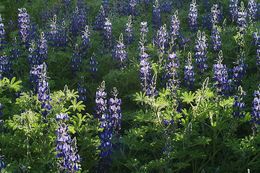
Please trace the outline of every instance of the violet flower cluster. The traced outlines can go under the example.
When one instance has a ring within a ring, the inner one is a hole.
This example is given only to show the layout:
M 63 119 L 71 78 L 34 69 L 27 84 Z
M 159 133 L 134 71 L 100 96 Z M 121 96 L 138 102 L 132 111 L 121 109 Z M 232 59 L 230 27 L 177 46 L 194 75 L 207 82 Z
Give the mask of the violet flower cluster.
M 247 12 L 244 6 L 244 4 L 245 3 L 241 2 L 241 5 L 238 12 L 237 19 L 237 24 L 238 26 L 241 30 L 245 30 L 247 26 Z
M 155 2 L 153 6 L 152 17 L 152 19 L 153 27 L 157 29 L 161 27 L 162 23 L 161 13 L 159 4 L 158 0 L 155 0 Z
M 56 47 L 66 47 L 68 39 L 67 37 L 67 33 L 66 29 L 65 22 L 66 21 L 62 20 L 60 25 L 57 21 L 57 17 L 55 14 L 53 18 L 51 21 L 50 26 L 50 30 L 48 34 L 48 41 L 49 41 L 51 46 Z
M 237 21 L 238 13 L 238 0 L 229 0 L 229 11 L 231 18 L 231 19 L 233 22 Z
M 211 16 L 210 17 L 212 26 L 219 24 L 221 19 L 221 14 L 218 4 L 213 4 L 212 8 L 211 9 Z
M 122 102 L 120 98 L 118 98 L 118 90 L 114 87 L 111 94 L 112 94 L 112 96 L 109 100 L 108 102 L 110 117 L 111 115 L 111 120 L 112 126 L 114 130 L 114 131 L 117 135 L 121 129 L 121 121 L 122 117 L 121 106 Z
M 145 44 L 147 40 L 146 41 L 148 32 L 148 30 L 149 32 L 147 22 L 141 22 L 140 27 L 140 41 L 144 44 Z
M 166 84 L 166 88 L 170 89 L 172 92 L 176 92 L 177 88 L 179 87 L 178 70 L 180 66 L 179 60 L 176 54 L 177 53 L 172 53 L 168 55 L 168 59 L 166 63 L 165 70 L 165 77 L 167 81 Z
M 243 77 L 244 77 L 246 73 L 247 65 L 245 63 L 244 58 L 240 57 L 242 58 L 239 58 L 237 62 L 235 62 L 235 65 L 232 70 L 232 75 L 233 73 L 232 78 L 233 82 L 236 88 L 240 85 L 241 85 Z
M 188 16 L 189 25 L 192 31 L 193 30 L 197 30 L 198 26 L 198 11 L 197 7 L 196 0 L 192 0 L 192 4 L 191 2 Z
M 4 78 L 2 77 L 10 77 L 11 73 L 10 75 L 11 71 L 11 62 L 9 56 L 8 57 L 5 53 L 2 55 L 0 55 L 0 80 Z
M 252 111 L 251 118 L 253 122 L 254 123 L 258 125 L 260 125 L 260 89 L 256 90 L 254 93 L 254 97 L 252 105 Z
M 107 162 L 110 158 L 110 156 L 112 152 L 112 136 L 113 128 L 111 118 L 111 116 L 108 111 L 107 106 L 107 94 L 105 90 L 105 82 L 102 82 L 96 93 L 96 98 L 95 103 L 96 101 L 96 115 L 98 118 L 100 122 L 100 127 L 102 130 L 99 135 L 100 141 L 101 143 L 99 147 L 101 151 L 100 153 L 100 157 L 105 161 Z
M 95 56 L 93 53 L 93 57 L 92 55 L 89 62 L 90 68 L 90 74 L 91 72 L 93 79 L 95 77 L 98 71 L 98 61 L 97 61 Z
M 41 64 L 40 61 L 38 50 L 37 45 L 33 39 L 30 43 L 29 50 L 28 59 L 30 67 L 32 67 L 36 65 L 40 65 Z
M 112 44 L 112 24 L 108 18 L 106 18 L 106 20 L 104 24 L 103 32 L 104 42 L 106 48 L 111 48 Z
M 25 8 L 18 9 L 19 13 L 18 14 L 18 20 L 19 32 L 21 40 L 23 43 L 28 44 L 29 42 L 30 32 L 31 28 L 30 23 L 30 17 Z
M 120 36 L 115 48 L 113 55 L 114 59 L 120 64 L 121 69 L 122 69 L 126 66 L 126 62 L 128 57 L 127 50 L 126 52 L 125 47 L 123 39 L 123 34 L 120 34 Z
M 256 64 L 260 69 L 260 44 L 257 49 L 256 60 Z
M 4 26 L 3 20 L 1 16 L 1 13 L 0 16 L 0 51 L 2 51 L 6 43 L 5 39 L 6 35 L 5 29 Z
M 51 109 L 52 109 L 52 106 L 50 105 L 51 97 L 50 99 L 50 94 L 49 85 L 47 79 L 47 66 L 44 62 L 43 64 L 35 66 L 30 72 L 33 77 L 37 83 L 37 90 L 38 100 L 41 102 L 42 114 L 45 119 L 46 117 Z
M 82 39 L 82 43 L 81 48 L 86 55 L 87 50 L 90 46 L 90 35 L 89 26 L 87 25 L 86 24 L 85 29 L 82 33 L 81 37 Z
M 244 100 L 243 100 L 246 94 L 243 90 L 241 86 L 239 86 L 238 89 L 238 93 L 234 96 L 233 111 L 233 116 L 237 118 L 241 118 L 245 117 L 245 104 Z
M 10 58 L 13 60 L 18 59 L 18 57 L 19 57 L 21 53 L 19 49 L 19 45 L 18 45 L 16 37 L 15 37 L 12 44 L 12 48 L 10 52 L 11 53 Z
M 174 46 L 176 43 L 176 41 L 179 35 L 180 29 L 180 21 L 178 16 L 178 12 L 177 10 L 174 14 L 174 16 L 173 14 L 171 18 L 170 33 L 171 42 Z
M 206 36 L 204 32 L 200 33 L 202 32 L 198 31 L 196 43 L 195 48 L 195 60 L 198 68 L 201 74 L 202 73 L 208 68 L 208 65 L 206 64 L 207 58 L 207 44 L 206 40 L 207 42 Z
M 72 72 L 75 73 L 79 71 L 80 71 L 80 69 L 82 62 L 82 58 L 80 53 L 78 44 L 76 44 L 75 47 L 75 49 L 74 49 L 71 61 L 71 64 Z
M 77 152 L 76 138 L 72 139 L 71 138 L 68 131 L 68 127 L 66 123 L 66 121 L 70 119 L 69 118 L 68 114 L 64 113 L 61 113 L 56 115 L 56 119 L 58 123 L 59 127 L 56 131 L 57 138 L 56 143 L 56 147 L 57 155 L 59 166 L 59 170 L 63 172 L 73 173 L 78 172 L 81 168 L 80 161 L 80 157 L 78 153 L 77 155 L 78 150 Z
M 94 25 L 94 29 L 97 30 L 103 30 L 105 21 L 106 21 L 107 15 L 105 11 L 103 6 L 101 5 L 99 12 L 95 19 Z
M 42 31 L 40 38 L 38 46 L 39 62 L 41 64 L 47 60 L 48 54 L 48 50 L 47 41 L 45 37 L 45 35 Z
M 215 86 L 218 93 L 222 95 L 224 95 L 228 94 L 229 89 L 230 91 L 229 87 L 230 83 L 229 85 L 228 71 L 227 66 L 222 63 L 223 59 L 223 55 L 221 50 L 219 53 L 219 56 L 217 60 L 217 63 L 213 65 L 214 76 L 213 78 L 215 82 L 214 86 Z
M 195 77 L 194 67 L 192 61 L 192 56 L 190 52 L 188 54 L 188 59 L 186 61 L 184 68 L 184 82 L 185 86 L 186 86 L 190 89 L 192 89 L 194 87 Z
M 126 44 L 130 44 L 134 41 L 133 28 L 132 18 L 131 14 L 128 18 L 128 22 L 126 23 L 125 30 L 125 36 L 124 34 Z
M 76 7 L 75 11 L 73 13 L 71 21 L 71 32 L 74 37 L 78 35 L 83 29 L 84 31 L 84 28 L 87 22 L 85 9 L 81 7 Z
M 128 14 L 132 16 L 138 15 L 137 14 L 137 9 L 136 8 L 137 4 L 137 0 L 129 0 L 128 7 Z
M 164 54 L 165 52 L 165 47 L 167 46 L 168 38 L 168 34 L 167 30 L 166 25 L 162 25 L 164 26 L 161 26 L 159 30 L 157 32 L 156 41 L 155 39 L 156 43 L 157 47 L 158 45 L 159 52 L 160 54 Z
M 79 101 L 84 101 L 82 102 L 86 103 L 87 99 L 86 93 L 87 95 L 87 89 L 80 83 L 82 83 L 81 81 L 78 85 L 77 89 L 79 97 L 78 98 Z
M 151 65 L 148 60 L 148 55 L 143 51 L 142 50 L 140 57 L 141 57 L 140 64 L 140 77 L 142 90 L 146 95 L 147 96 L 152 97 L 156 95 L 156 91 L 154 78 L 153 78 L 152 74 L 152 70 Z
M 211 38 L 213 50 L 216 52 L 219 52 L 220 51 L 222 47 L 222 43 L 220 33 L 217 26 L 215 25 L 214 25 L 211 32 Z
M 257 4 L 255 0 L 249 0 L 248 3 L 248 7 L 247 5 L 248 11 L 248 16 L 250 21 L 255 21 L 257 18 L 258 9 Z

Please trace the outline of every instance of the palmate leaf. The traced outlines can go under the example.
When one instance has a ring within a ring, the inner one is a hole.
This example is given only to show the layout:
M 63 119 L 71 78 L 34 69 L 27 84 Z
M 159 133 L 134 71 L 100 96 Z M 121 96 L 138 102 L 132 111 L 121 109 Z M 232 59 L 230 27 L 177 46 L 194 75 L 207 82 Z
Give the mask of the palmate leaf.
M 18 82 L 15 77 L 11 79 L 11 80 L 7 78 L 3 78 L 0 82 L 0 87 L 2 91 L 10 89 L 10 90 L 14 90 L 16 92 L 20 91 L 21 87 L 21 85 L 22 81 L 18 80 Z
M 191 104 L 195 99 L 195 94 L 190 91 L 191 92 L 186 92 L 182 93 L 182 94 L 181 98 L 184 103 Z
M 77 99 L 75 99 L 71 101 L 71 103 L 72 105 L 68 108 L 71 109 L 75 112 L 76 111 L 80 112 L 84 110 L 85 110 L 85 104 L 84 106 L 83 101 L 81 101 L 77 102 Z

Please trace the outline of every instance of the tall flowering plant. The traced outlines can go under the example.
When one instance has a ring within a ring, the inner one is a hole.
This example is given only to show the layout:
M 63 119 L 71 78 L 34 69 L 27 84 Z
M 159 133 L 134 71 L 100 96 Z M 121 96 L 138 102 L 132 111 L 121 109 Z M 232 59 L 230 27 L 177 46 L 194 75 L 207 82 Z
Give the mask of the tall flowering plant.
M 106 20 L 104 24 L 103 32 L 105 47 L 107 48 L 111 48 L 112 44 L 112 24 L 108 18 L 106 18 Z
M 166 63 L 165 72 L 165 76 L 167 81 L 165 86 L 173 92 L 175 92 L 179 86 L 178 72 L 179 66 L 180 68 L 179 60 L 176 54 L 177 53 L 172 53 L 168 55 L 168 59 Z
M 229 11 L 231 18 L 231 19 L 234 23 L 237 19 L 238 17 L 238 0 L 229 0 Z
M 125 39 L 126 44 L 131 44 L 133 41 L 134 40 L 133 29 L 132 17 L 131 14 L 128 18 L 128 22 L 126 23 L 125 30 L 125 37 L 124 35 Z
M 31 28 L 31 23 L 29 14 L 28 14 L 26 9 L 25 8 L 21 8 L 17 10 L 19 11 L 18 15 L 18 20 L 19 32 L 22 43 L 27 44 L 29 43 Z
M 195 60 L 198 68 L 201 74 L 202 73 L 208 68 L 208 67 L 207 63 L 206 65 L 207 57 L 207 41 L 206 36 L 204 32 L 198 31 L 197 36 L 197 38 L 195 46 Z
M 80 157 L 78 153 L 77 155 L 78 150 L 77 152 L 76 138 L 72 139 L 69 133 L 67 124 L 66 123 L 69 119 L 69 115 L 65 113 L 61 113 L 56 115 L 56 119 L 59 127 L 56 131 L 57 138 L 56 141 L 56 147 L 58 162 L 59 166 L 59 170 L 62 172 L 75 173 L 80 171 L 81 167 L 80 162 Z
M 246 29 L 247 25 L 247 12 L 246 10 L 243 2 L 241 2 L 240 9 L 239 7 L 237 18 L 237 24 L 240 29 L 240 30 L 244 31 Z
M 0 15 L 0 51 L 2 51 L 6 43 L 5 39 L 6 35 L 5 28 L 2 17 L 1 18 L 1 13 Z
M 186 86 L 190 89 L 192 89 L 194 87 L 195 77 L 194 67 L 192 61 L 192 56 L 190 52 L 188 54 L 188 59 L 186 61 L 184 68 L 184 82 Z
M 159 28 L 160 28 L 162 24 L 162 20 L 161 15 L 160 6 L 158 0 L 155 0 L 155 2 L 153 6 L 152 17 L 152 21 L 154 28 L 158 29 Z
M 180 29 L 180 21 L 178 15 L 178 11 L 176 11 L 171 17 L 170 33 L 171 44 L 174 45 L 176 44 L 176 41 L 179 35 Z
M 198 11 L 197 7 L 196 0 L 192 0 L 192 4 L 191 2 L 188 16 L 189 27 L 190 25 L 191 30 L 197 30 L 198 26 Z
M 248 3 L 247 7 L 248 11 L 247 9 L 248 12 L 248 16 L 250 21 L 255 21 L 257 19 L 257 15 L 259 8 L 258 6 L 257 8 L 257 4 L 255 0 L 249 0 Z
M 222 47 L 222 43 L 220 33 L 217 26 L 215 25 L 214 25 L 211 32 L 211 40 L 213 49 L 215 52 L 219 52 L 220 51 Z
M 246 96 L 245 90 L 244 92 L 241 86 L 238 87 L 238 93 L 234 96 L 233 111 L 234 109 L 233 114 L 233 116 L 237 118 L 243 118 L 245 115 L 245 105 L 246 107 L 244 100 L 245 94 Z
M 125 49 L 125 47 L 123 39 L 123 34 L 121 33 L 117 44 L 114 51 L 114 58 L 118 63 L 119 61 L 120 66 L 122 69 L 126 66 L 126 62 L 128 57 L 127 52 Z
M 260 125 L 260 89 L 257 90 L 256 89 L 253 95 L 254 97 L 252 104 L 252 108 L 251 119 L 254 124 L 253 130 L 255 131 L 256 126 L 259 125 Z

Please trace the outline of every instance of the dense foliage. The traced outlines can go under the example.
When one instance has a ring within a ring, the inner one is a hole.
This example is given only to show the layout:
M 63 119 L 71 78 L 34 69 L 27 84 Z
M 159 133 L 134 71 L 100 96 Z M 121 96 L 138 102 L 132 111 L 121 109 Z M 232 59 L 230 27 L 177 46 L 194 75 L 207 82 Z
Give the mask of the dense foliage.
M 260 8 L 260 3 L 256 0 L 132 0 L 35 0 L 31 1 L 21 0 L 1 0 L 0 7 L 0 171 L 5 173 L 88 172 L 104 173 L 108 172 L 191 173 L 231 173 L 260 172 Z

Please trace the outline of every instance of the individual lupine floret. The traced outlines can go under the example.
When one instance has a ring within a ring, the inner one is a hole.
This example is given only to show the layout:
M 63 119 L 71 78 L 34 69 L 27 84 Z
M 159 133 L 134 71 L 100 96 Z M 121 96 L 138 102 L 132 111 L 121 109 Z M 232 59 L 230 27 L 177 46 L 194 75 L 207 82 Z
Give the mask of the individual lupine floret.
M 211 32 L 211 38 L 213 50 L 216 52 L 219 52 L 220 51 L 222 47 L 222 43 L 220 33 L 217 26 L 215 25 L 214 25 Z
M 206 40 L 207 42 L 206 36 L 204 32 L 200 33 L 202 32 L 198 31 L 197 36 L 197 38 L 195 48 L 195 60 L 198 68 L 201 74 L 202 73 L 208 68 L 208 65 L 206 64 L 207 58 L 207 44 Z
M 126 49 L 125 51 L 125 47 L 123 39 L 123 34 L 121 33 L 117 44 L 114 51 L 114 58 L 118 63 L 119 61 L 120 66 L 122 69 L 126 66 L 126 62 L 128 58 L 128 55 Z
M 19 13 L 18 14 L 18 18 L 19 32 L 22 43 L 28 44 L 29 42 L 30 32 L 31 28 L 30 23 L 30 17 L 25 8 L 18 9 Z
M 90 69 L 89 69 L 91 74 L 93 78 L 95 77 L 98 71 L 98 62 L 96 58 L 95 54 L 93 54 L 90 59 L 89 63 L 90 67 Z
M 190 89 L 192 89 L 194 86 L 195 78 L 194 67 L 192 61 L 192 56 L 190 52 L 188 54 L 188 59 L 186 61 L 184 68 L 184 82 L 186 86 Z
M 152 71 L 151 66 L 147 58 L 145 58 L 140 60 L 140 77 L 142 90 L 146 95 L 147 96 L 152 97 L 156 95 L 156 92 L 154 79 L 152 75 Z
M 252 111 L 251 118 L 253 123 L 257 125 L 260 125 L 260 89 L 259 89 L 255 91 L 254 94 L 254 99 L 252 105 Z
M 85 30 L 83 31 L 81 36 L 82 40 L 81 47 L 81 53 L 84 55 L 88 54 L 87 53 L 87 51 L 90 47 L 90 34 L 89 27 L 87 24 L 85 27 Z
M 164 26 L 161 26 L 159 30 L 157 31 L 156 44 L 158 46 L 159 50 L 160 53 L 163 54 L 164 54 L 165 50 L 165 47 L 167 43 L 168 39 L 168 35 L 166 25 L 162 25 Z
M 171 41 L 174 46 L 176 43 L 176 41 L 179 35 L 180 29 L 180 21 L 178 15 L 178 11 L 176 11 L 171 17 L 170 33 Z
M 246 94 L 245 91 L 244 92 L 241 86 L 239 86 L 238 89 L 238 93 L 234 96 L 233 111 L 233 116 L 237 118 L 243 118 L 245 115 L 245 105 L 244 98 Z
M 104 24 L 103 32 L 105 47 L 107 48 L 111 48 L 112 44 L 112 24 L 108 18 L 106 18 L 106 22 Z
M 3 20 L 1 16 L 1 13 L 0 16 L 0 51 L 5 47 L 6 41 L 5 39 L 6 35 L 5 29 L 4 26 Z
M 129 15 L 133 16 L 137 15 L 136 4 L 137 6 L 137 0 L 129 0 L 128 9 L 128 11 Z
M 109 113 L 107 107 L 107 94 L 105 90 L 105 82 L 103 81 L 98 89 L 96 93 L 96 114 L 99 119 L 100 123 L 100 127 L 102 130 L 99 135 L 100 141 L 101 143 L 99 147 L 101 151 L 100 156 L 103 160 L 103 161 L 107 161 L 107 159 L 110 159 L 110 156 L 112 152 L 112 136 L 113 128 L 110 114 Z
M 237 20 L 238 16 L 238 0 L 230 0 L 229 3 L 229 11 L 232 21 L 235 22 Z
M 101 6 L 99 12 L 95 19 L 94 25 L 94 29 L 97 30 L 103 30 L 105 21 L 106 21 L 106 17 L 107 17 L 106 13 L 102 5 Z
M 155 0 L 155 2 L 153 6 L 152 18 L 152 22 L 154 27 L 155 28 L 157 29 L 161 27 L 162 23 L 161 13 L 159 4 L 158 0 Z
M 78 153 L 77 155 L 78 150 L 77 152 L 76 138 L 72 139 L 71 138 L 69 134 L 68 125 L 67 127 L 66 121 L 70 119 L 69 118 L 68 114 L 64 113 L 61 113 L 56 115 L 56 119 L 58 123 L 59 126 L 56 132 L 57 137 L 56 142 L 56 147 L 57 155 L 59 166 L 59 170 L 62 172 L 73 173 L 78 172 L 81 168 L 80 161 L 80 157 Z
M 131 44 L 133 41 L 134 40 L 133 31 L 132 17 L 131 14 L 128 18 L 128 22 L 126 23 L 125 32 L 125 40 L 126 44 Z
M 4 78 L 2 77 L 10 77 L 11 67 L 11 63 L 9 58 L 5 53 L 2 55 L 0 55 L 0 80 Z
M 38 54 L 39 58 L 38 56 L 39 60 L 40 65 L 41 64 L 45 61 L 47 60 L 48 55 L 48 51 L 47 40 L 46 40 L 44 32 L 42 32 L 40 38 L 38 46 L 38 52 L 39 56 Z
M 244 6 L 244 4 L 242 1 L 238 12 L 237 18 L 237 22 L 238 26 L 241 30 L 245 30 L 247 26 L 247 12 Z
M 112 96 L 109 100 L 108 103 L 109 107 L 109 111 L 111 118 L 112 127 L 113 127 L 115 133 L 118 134 L 121 129 L 121 118 L 122 120 L 121 104 L 122 102 L 120 98 L 118 98 L 118 90 L 114 87 L 111 94 L 112 94 Z
M 222 95 L 224 95 L 228 94 L 229 89 L 229 85 L 228 72 L 226 65 L 225 65 L 222 63 L 223 59 L 223 54 L 221 50 L 219 53 L 219 56 L 217 60 L 216 64 L 213 65 L 214 76 L 213 78 L 215 82 L 214 86 L 215 86 L 218 93 Z
M 178 78 L 179 77 L 178 72 L 178 70 L 180 66 L 179 60 L 176 54 L 177 53 L 172 53 L 168 55 L 168 59 L 166 63 L 165 70 L 165 77 L 167 81 L 165 86 L 173 92 L 177 92 L 176 91 L 179 86 L 179 82 L 180 82 Z
M 85 10 L 79 7 L 76 7 L 75 12 L 74 10 L 71 22 L 71 31 L 73 36 L 77 36 L 84 28 L 86 25 L 86 15 Z
M 148 27 L 147 22 L 141 22 L 140 27 L 140 41 L 145 44 L 147 40 L 145 39 L 147 39 Z
M 243 57 L 241 57 L 241 59 L 240 57 L 236 63 L 235 61 L 235 65 L 232 70 L 233 74 L 232 79 L 234 84 L 236 88 L 242 84 L 242 80 L 246 73 L 247 65 L 246 65 Z
M 192 0 L 192 4 L 191 2 L 188 16 L 189 25 L 192 31 L 193 30 L 197 30 L 198 26 L 198 20 L 197 22 L 198 18 L 198 11 L 197 7 L 196 0 Z
M 212 26 L 219 24 L 221 18 L 221 14 L 218 4 L 213 4 L 212 8 L 211 9 L 211 14 L 210 19 L 211 17 L 211 22 Z
M 75 73 L 79 71 L 80 71 L 81 63 L 82 63 L 82 59 L 79 49 L 78 44 L 76 44 L 75 47 L 72 57 L 71 63 L 71 67 L 74 74 Z
M 247 5 L 248 11 L 248 16 L 250 21 L 255 21 L 257 17 L 257 13 L 258 9 L 257 4 L 255 1 L 256 0 L 249 0 L 248 3 L 248 7 Z

